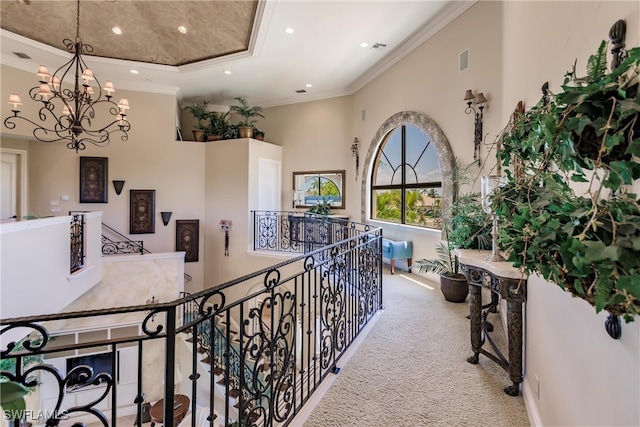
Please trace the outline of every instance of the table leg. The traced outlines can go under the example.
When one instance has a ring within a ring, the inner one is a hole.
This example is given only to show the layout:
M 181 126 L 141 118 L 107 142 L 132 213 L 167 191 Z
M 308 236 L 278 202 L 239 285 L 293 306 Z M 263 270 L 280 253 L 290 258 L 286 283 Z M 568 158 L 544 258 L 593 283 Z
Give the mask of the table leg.
M 468 362 L 472 364 L 477 364 L 479 361 L 479 355 L 482 344 L 481 339 L 481 316 L 482 302 L 481 287 L 471 284 L 469 284 L 469 291 L 470 327 L 471 346 L 474 354 L 467 359 Z
M 522 381 L 522 331 L 523 327 L 522 320 L 522 303 L 519 301 L 507 301 L 507 325 L 509 360 L 509 376 L 513 383 L 504 390 L 507 395 L 516 396 L 519 394 L 519 386 Z

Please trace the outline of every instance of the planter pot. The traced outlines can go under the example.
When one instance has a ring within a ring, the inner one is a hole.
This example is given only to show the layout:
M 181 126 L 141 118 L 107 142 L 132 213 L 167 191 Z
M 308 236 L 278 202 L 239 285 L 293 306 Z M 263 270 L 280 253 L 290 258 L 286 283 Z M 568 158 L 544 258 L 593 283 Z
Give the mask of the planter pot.
M 462 275 L 455 277 L 440 275 L 441 291 L 445 299 L 450 302 L 457 303 L 461 303 L 465 301 L 469 292 L 469 288 L 466 277 Z
M 195 130 L 195 129 L 191 132 L 193 132 L 194 140 L 198 142 L 203 142 L 207 139 L 205 139 L 205 134 L 204 130 Z
M 253 136 L 253 127 L 249 126 L 238 126 L 238 131 L 240 139 L 241 138 L 252 138 Z
M 207 141 L 216 141 L 222 139 L 220 135 L 208 135 L 207 137 Z

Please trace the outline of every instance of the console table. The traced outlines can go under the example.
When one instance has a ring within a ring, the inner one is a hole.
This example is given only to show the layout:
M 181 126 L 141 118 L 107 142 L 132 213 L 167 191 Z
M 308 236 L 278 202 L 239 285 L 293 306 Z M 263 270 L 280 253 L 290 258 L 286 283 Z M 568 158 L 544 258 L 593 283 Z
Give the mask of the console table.
M 523 305 L 526 301 L 527 276 L 508 262 L 491 262 L 486 259 L 492 251 L 468 250 L 455 249 L 454 253 L 458 258 L 461 270 L 467 278 L 469 284 L 470 302 L 470 336 L 473 355 L 466 360 L 470 363 L 477 364 L 479 360 L 479 355 L 483 354 L 507 371 L 513 384 L 504 389 L 505 393 L 512 396 L 517 396 L 522 378 L 523 366 L 523 322 L 522 317 Z M 504 357 L 502 353 L 489 334 L 493 330 L 493 326 L 486 319 L 489 312 L 495 312 L 498 302 L 498 297 L 502 297 L 507 302 L 507 324 L 508 358 Z M 491 289 L 491 302 L 485 305 L 482 304 L 482 287 Z M 486 337 L 496 354 L 483 349 Z

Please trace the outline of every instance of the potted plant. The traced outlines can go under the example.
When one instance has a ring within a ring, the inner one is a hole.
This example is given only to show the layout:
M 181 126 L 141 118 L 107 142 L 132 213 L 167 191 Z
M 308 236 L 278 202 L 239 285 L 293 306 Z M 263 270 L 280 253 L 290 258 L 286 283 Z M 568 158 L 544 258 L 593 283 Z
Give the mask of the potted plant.
M 230 126 L 229 119 L 229 112 L 215 112 L 215 111 L 208 114 L 209 124 L 205 130 L 207 137 L 207 141 L 213 141 L 223 139 L 225 139 L 224 136 L 227 135 L 229 126 Z
M 433 259 L 422 259 L 415 261 L 414 265 L 419 272 L 430 272 L 440 275 L 441 292 L 446 300 L 455 303 L 460 303 L 465 301 L 469 291 L 466 276 L 459 271 L 459 263 L 457 257 L 451 252 L 454 250 L 445 228 L 445 235 L 448 237 L 446 243 L 440 242 L 436 248 L 438 257 Z
M 325 198 L 322 199 L 322 200 L 316 203 L 309 208 L 308 213 L 310 213 L 318 215 L 330 215 L 332 205 L 330 201 Z
M 450 176 L 454 186 L 454 199 L 448 211 L 443 217 L 443 230 L 446 242 L 440 242 L 436 248 L 438 258 L 417 260 L 414 264 L 419 272 L 430 272 L 440 275 L 441 290 L 446 300 L 452 302 L 464 302 L 469 292 L 467 281 L 465 277 L 459 270 L 459 264 L 457 258 L 453 253 L 454 248 L 486 249 L 491 246 L 490 232 L 491 228 L 491 222 L 488 215 L 483 211 L 479 193 L 473 192 L 463 195 L 459 195 L 461 186 L 470 184 L 469 171 L 471 165 L 464 165 L 459 159 L 455 157 Z
M 234 105 L 230 106 L 230 110 L 239 115 L 241 119 L 237 125 L 240 138 L 249 138 L 253 137 L 254 124 L 256 123 L 255 117 L 265 118 L 262 112 L 262 107 L 258 106 L 251 106 L 250 107 L 245 97 L 236 97 L 235 100 L 241 105 Z
M 258 128 L 254 128 L 253 133 L 253 137 L 258 140 L 263 141 L 264 139 L 265 132 L 262 131 L 257 129 Z
M 203 101 L 192 104 L 186 107 L 186 108 L 192 115 L 197 121 L 197 129 L 193 129 L 194 141 L 205 142 L 205 121 L 209 119 L 210 113 L 206 111 L 207 100 L 203 100 Z

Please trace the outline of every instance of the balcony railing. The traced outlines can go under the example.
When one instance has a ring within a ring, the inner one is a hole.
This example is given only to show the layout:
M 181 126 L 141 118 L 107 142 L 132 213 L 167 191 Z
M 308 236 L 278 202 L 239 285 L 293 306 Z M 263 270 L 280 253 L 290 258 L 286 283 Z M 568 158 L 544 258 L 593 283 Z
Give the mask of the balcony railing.
M 75 212 L 70 212 L 71 217 L 70 232 L 70 273 L 74 273 L 84 267 L 85 254 L 84 235 L 85 218 L 84 214 Z
M 355 224 L 342 217 L 320 215 L 308 213 L 273 211 L 253 211 L 253 249 L 283 252 L 307 253 L 332 243 L 357 235 L 360 231 L 355 228 Z
M 192 418 L 180 425 L 198 426 L 196 414 L 206 413 L 211 426 L 216 416 L 223 426 L 233 424 L 263 426 L 288 425 L 326 377 L 339 371 L 338 361 L 382 305 L 381 229 L 344 221 L 340 231 L 331 230 L 333 242 L 300 256 L 212 288 L 165 303 L 0 320 L 1 365 L 0 380 L 13 382 L 26 387 L 44 387 L 55 392 L 36 413 L 44 417 L 33 424 L 56 425 L 64 419 L 78 414 L 85 415 L 86 421 L 116 426 L 127 408 L 135 412 L 137 426 L 141 424 L 144 400 L 174 402 L 176 394 L 186 395 Z M 85 340 L 72 343 L 55 337 L 62 321 L 81 328 L 85 325 L 118 325 L 126 320 L 127 325 L 135 324 L 138 334 L 112 334 L 106 339 L 88 333 Z M 70 354 L 92 354 L 98 352 L 111 354 L 109 372 L 92 372 L 89 366 L 57 368 L 47 361 L 61 359 Z M 95 386 L 91 394 L 70 403 L 70 382 L 90 382 Z M 172 405 L 162 405 L 163 425 L 173 425 L 179 415 Z M 185 379 L 175 389 L 178 370 Z M 11 413 L 16 418 L 25 414 Z

